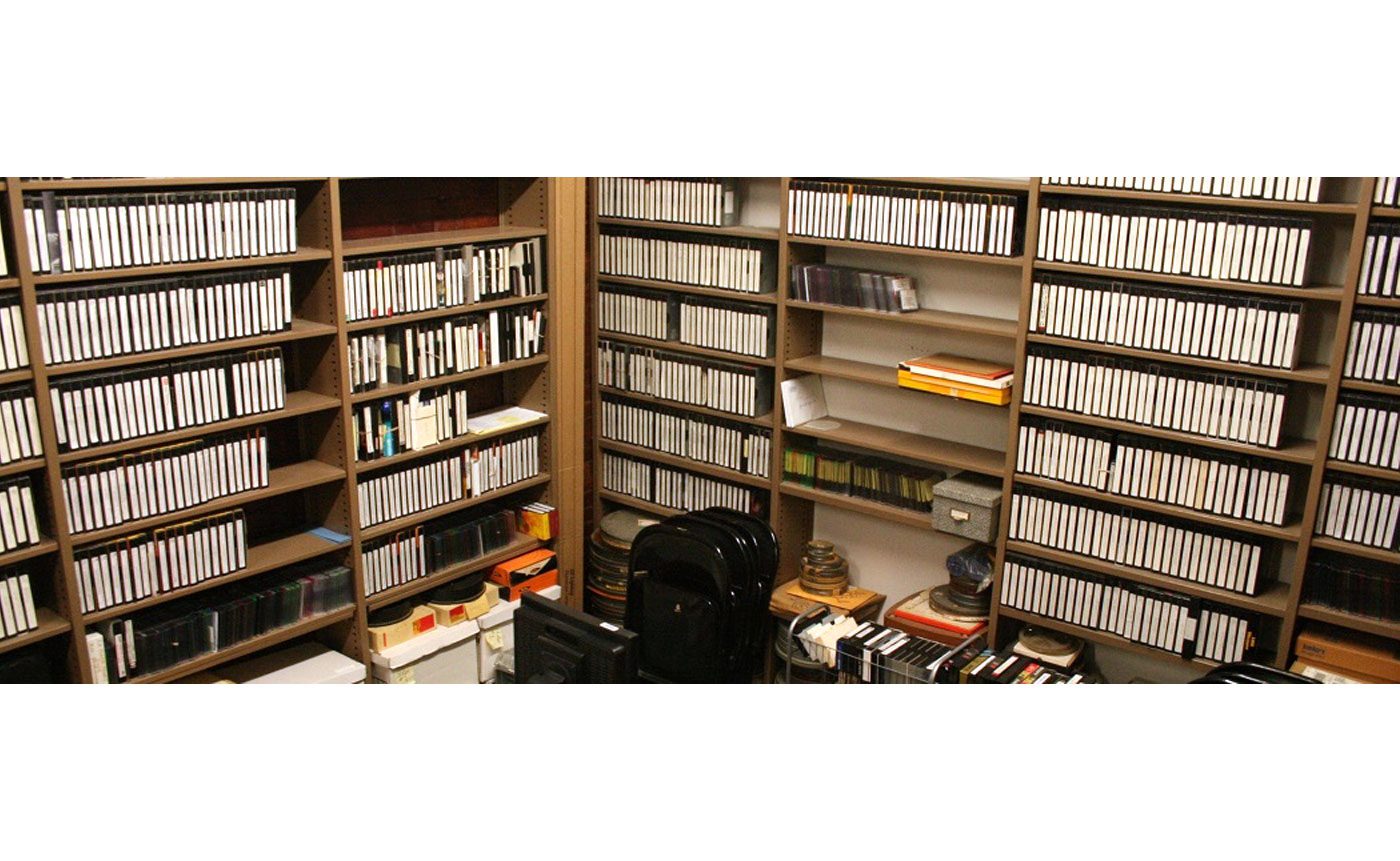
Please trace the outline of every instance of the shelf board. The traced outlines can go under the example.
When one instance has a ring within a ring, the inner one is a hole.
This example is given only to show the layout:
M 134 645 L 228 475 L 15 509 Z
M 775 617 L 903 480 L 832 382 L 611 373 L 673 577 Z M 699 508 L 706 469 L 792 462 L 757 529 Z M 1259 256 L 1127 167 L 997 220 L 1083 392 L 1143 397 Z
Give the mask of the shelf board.
M 1030 178 L 1021 179 L 997 177 L 873 177 L 862 179 L 861 182 L 888 183 L 980 190 L 1010 192 L 1028 192 L 1030 185 Z
M 733 483 L 746 485 L 766 491 L 771 490 L 770 482 L 766 479 L 725 468 L 646 448 L 616 442 L 599 437 L 598 442 L 602 450 L 666 465 Z
M 0 386 L 29 381 L 33 379 L 33 373 L 32 368 L 25 368 L 16 370 L 4 372 L 0 372 Z
M 291 417 L 341 409 L 341 401 L 337 398 L 308 391 L 296 391 L 287 393 L 284 409 L 169 432 L 126 440 L 118 443 L 90 447 L 75 451 L 64 452 L 58 455 L 59 462 L 66 463 L 98 459 L 131 450 L 156 448 L 190 438 L 212 436 L 247 426 L 270 423 Z
M 1358 295 L 1355 299 L 1356 305 L 1392 309 L 1400 309 L 1400 297 L 1386 297 Z
M 507 561 L 542 546 L 543 542 L 531 536 L 518 534 L 507 546 L 487 554 L 470 559 L 424 577 L 369 595 L 367 601 L 369 610 L 373 611 L 429 590 L 443 584 L 479 571 L 489 570 L 499 563 Z
M 321 556 L 350 548 L 350 543 L 337 544 L 308 533 L 300 533 L 248 546 L 247 566 L 243 569 L 193 585 L 154 595 L 141 600 L 94 611 L 83 615 L 83 623 L 89 625 L 108 619 L 131 614 L 168 602 L 206 591 L 213 588 L 253 577 Z
M 1320 548 L 1343 554 L 1370 559 L 1389 564 L 1400 565 L 1400 552 L 1340 540 L 1320 535 L 1314 535 L 1310 544 L 1314 548 Z
M 1128 189 L 1050 185 L 1042 184 L 1040 188 L 1042 194 L 1065 196 L 1105 198 L 1187 206 L 1322 215 L 1354 216 L 1359 209 L 1355 203 L 1306 202 L 1265 200 L 1254 198 L 1236 198 L 1213 195 L 1147 191 Z
M 0 654 L 4 654 L 67 632 L 71 630 L 71 624 L 48 608 L 43 606 L 36 606 L 35 611 L 37 625 L 35 629 L 8 638 L 0 639 Z
M 432 508 L 406 515 L 396 519 L 371 526 L 361 528 L 361 540 L 367 541 L 394 533 L 444 516 L 498 500 L 509 495 L 548 484 L 551 479 L 550 473 L 542 471 L 539 475 L 478 496 L 460 499 Z
M 815 430 L 805 426 L 784 429 L 785 433 L 808 436 L 934 466 L 966 470 L 990 476 L 1003 476 L 1005 471 L 1005 455 L 1001 452 L 914 433 L 890 429 L 846 419 L 832 419 L 841 423 L 835 430 Z
M 707 235 L 777 241 L 781 235 L 777 228 L 766 228 L 743 225 L 723 226 L 707 226 L 651 220 L 610 217 L 597 217 L 596 222 L 600 227 L 605 226 L 675 231 Z
M 1389 384 L 1347 379 L 1342 379 L 1340 385 L 1343 390 L 1356 391 L 1400 397 L 1400 385 Z
M 771 428 L 773 423 L 773 412 L 755 417 L 749 417 L 738 414 L 672 401 L 602 385 L 598 385 L 598 391 L 602 394 L 610 394 L 629 399 L 687 412 L 691 412 L 742 423 Z
M 924 309 L 902 313 L 885 312 L 830 304 L 788 299 L 784 301 L 786 308 L 813 311 L 828 314 L 875 319 L 899 324 L 954 331 L 959 331 L 1006 339 L 1015 339 L 1019 328 L 1016 320 L 982 316 L 932 309 Z
M 1311 465 L 1316 442 L 1306 440 L 1301 441 L 1285 439 L 1279 448 L 1270 448 L 1206 437 L 1198 435 L 1054 409 L 1023 404 L 1020 409 L 1021 413 L 1045 417 L 1066 422 L 1095 426 L 1130 434 L 1174 441 L 1269 459 Z
M 1373 217 L 1386 218 L 1400 218 L 1400 208 L 1388 206 L 1376 205 L 1372 205 L 1370 212 Z
M 660 340 L 599 329 L 598 334 L 599 339 L 622 342 L 645 347 L 675 352 L 739 364 L 773 367 L 775 363 L 774 358 L 762 358 L 743 354 L 688 345 L 678 341 Z
M 1018 620 L 1025 623 L 1055 630 L 1095 643 L 1174 663 L 1195 665 L 1205 668 L 1215 668 L 1220 663 L 1202 658 L 1195 658 L 1188 660 L 1176 654 L 1128 640 L 1112 633 L 1085 628 L 1066 622 L 1015 609 L 1003 605 L 996 608 L 997 616 Z
M 784 481 L 779 484 L 779 490 L 781 494 L 864 514 L 886 522 L 893 522 L 919 529 L 934 531 L 932 523 L 931 513 L 922 513 L 846 495 L 803 486 L 795 483 Z
M 0 567 L 12 565 L 29 559 L 41 557 L 56 551 L 58 546 L 52 538 L 44 538 L 37 544 L 25 547 L 6 553 L 0 553 Z
M 413 233 L 390 236 L 343 240 L 342 253 L 344 257 L 376 256 L 431 248 L 529 239 L 547 236 L 547 229 L 540 227 L 501 225 L 500 226 L 447 231 Z
M 280 345 L 313 338 L 334 337 L 337 333 L 336 326 L 299 319 L 294 319 L 289 330 L 257 336 L 206 343 L 149 352 L 129 354 L 111 358 L 72 362 L 47 366 L 49 377 L 117 369 L 148 363 L 173 361 L 188 357 L 218 352 L 237 351 Z
M 705 287 L 648 279 L 611 275 L 597 271 L 595 278 L 600 283 L 614 284 L 624 286 L 632 286 L 720 299 L 773 305 L 778 301 L 776 292 L 762 293 L 750 293 L 719 288 Z
M 686 513 L 680 509 L 676 509 L 642 500 L 622 493 L 600 489 L 598 489 L 598 497 L 619 504 L 667 518 Z
M 1199 522 L 1238 532 L 1247 532 L 1267 537 L 1296 543 L 1302 534 L 1300 524 L 1296 521 L 1281 527 L 1237 519 L 1162 503 L 1099 491 L 1092 488 L 1055 481 L 1017 473 L 1014 478 L 1016 483 L 1057 491 L 1073 495 L 1166 515 L 1176 518 Z
M 7 290 L 17 290 L 21 287 L 19 277 L 0 277 L 0 291 Z
M 1300 364 L 1298 368 L 1291 370 L 1173 354 L 1169 352 L 1132 348 L 1035 333 L 1029 333 L 1026 338 L 1028 342 L 1100 353 L 1125 356 L 1156 362 L 1165 362 L 1232 373 L 1242 373 L 1324 386 L 1328 383 L 1329 373 L 1326 366 L 1312 363 Z
M 34 280 L 39 287 L 60 284 L 146 277 L 176 276 L 214 271 L 272 267 L 312 261 L 322 261 L 331 259 L 331 253 L 328 249 L 302 245 L 295 253 L 219 260 L 87 270 L 52 274 L 37 274 Z
M 485 313 L 497 309 L 530 304 L 542 304 L 548 301 L 549 294 L 541 294 L 532 296 L 516 297 L 433 309 L 425 311 L 371 318 L 347 323 L 346 328 L 349 332 L 378 329 L 450 317 L 464 316 L 476 313 Z
M 1354 630 L 1384 637 L 1394 640 L 1400 640 L 1400 622 L 1361 616 L 1332 609 L 1318 604 L 1303 603 L 1298 606 L 1298 616 L 1308 619 L 1324 622 Z
M 159 189 L 184 187 L 233 185 L 238 186 L 253 185 L 261 187 L 292 183 L 317 181 L 327 179 L 322 177 L 250 177 L 246 178 L 218 177 L 126 177 L 120 178 L 50 180 L 27 180 L 20 183 L 22 191 L 55 191 L 135 189 Z
M 469 371 L 410 382 L 386 386 L 362 392 L 352 393 L 349 398 L 353 404 L 389 398 L 427 388 L 436 388 L 467 380 L 507 373 L 522 369 L 546 364 L 549 360 L 548 354 L 540 354 L 526 359 L 506 362 Z
M 1077 264 L 1044 261 L 1037 259 L 1034 263 L 1034 268 L 1039 271 L 1059 272 L 1110 279 L 1152 282 L 1220 291 L 1265 295 L 1297 299 L 1340 302 L 1343 295 L 1342 287 L 1335 286 L 1286 287 L 1218 280 L 1214 279 L 1136 271 Z
M 357 475 L 369 473 L 434 455 L 467 447 L 473 444 L 518 431 L 545 426 L 550 422 L 549 416 L 481 434 L 470 433 L 442 441 L 436 445 L 426 448 L 368 461 L 355 463 L 354 471 Z
M 73 535 L 74 542 L 85 546 L 145 531 L 171 523 L 181 522 L 247 505 L 251 503 L 330 483 L 344 481 L 346 470 L 315 460 L 308 460 L 269 470 L 269 486 L 219 498 L 212 501 L 178 511 L 130 521 L 114 526 Z
M 898 377 L 898 369 L 895 367 L 819 355 L 813 355 L 785 360 L 783 364 L 785 370 L 792 370 L 891 388 L 899 388 Z
M 934 259 L 951 260 L 1020 269 L 1025 264 L 1025 255 L 1006 256 L 939 250 L 900 245 L 837 239 L 830 239 L 789 234 L 788 239 L 790 244 L 796 244 L 881 252 Z
M 1325 469 L 1354 474 L 1389 481 L 1400 481 L 1400 470 L 1396 470 L 1353 463 L 1329 458 L 1325 464 Z
M 1006 550 L 1113 577 L 1253 611 L 1278 618 L 1286 616 L 1289 593 L 1289 585 L 1279 582 L 1268 584 L 1256 597 L 1186 580 L 1042 546 L 1024 541 L 1007 540 Z
M 12 462 L 11 463 L 0 467 L 0 477 L 4 477 L 21 474 L 44 469 L 46 462 L 45 458 L 41 457 L 35 457 Z
M 131 678 L 126 683 L 142 684 L 165 683 L 204 671 L 340 622 L 352 619 L 357 609 L 352 605 L 328 613 L 324 613 L 266 633 L 220 651 L 211 652 L 162 670 Z

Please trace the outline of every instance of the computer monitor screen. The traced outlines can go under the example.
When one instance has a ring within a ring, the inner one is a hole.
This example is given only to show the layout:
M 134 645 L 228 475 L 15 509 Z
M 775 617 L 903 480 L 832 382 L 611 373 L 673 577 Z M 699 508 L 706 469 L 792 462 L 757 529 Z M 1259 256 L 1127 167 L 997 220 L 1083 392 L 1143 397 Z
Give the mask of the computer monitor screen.
M 515 674 L 519 683 L 628 683 L 636 681 L 639 644 L 636 634 L 535 594 L 526 592 L 514 617 L 515 635 Z

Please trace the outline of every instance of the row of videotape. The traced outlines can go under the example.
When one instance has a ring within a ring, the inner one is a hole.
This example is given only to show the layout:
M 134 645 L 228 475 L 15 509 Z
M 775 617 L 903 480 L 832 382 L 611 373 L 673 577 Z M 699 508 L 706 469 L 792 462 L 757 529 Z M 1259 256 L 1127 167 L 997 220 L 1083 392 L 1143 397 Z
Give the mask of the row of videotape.
M 0 466 L 39 457 L 43 454 L 42 439 L 40 434 L 36 400 L 33 388 L 27 385 L 0 388 Z
M 1400 569 L 1383 567 L 1366 561 L 1335 554 L 1310 558 L 1305 583 L 1305 602 L 1320 604 L 1342 612 L 1391 621 L 1400 621 Z
M 1036 416 L 1024 416 L 1018 434 L 1017 469 L 1020 473 L 1087 487 L 1100 491 L 1275 526 L 1282 526 L 1289 514 L 1294 471 L 1271 459 L 1198 448 L 1174 442 L 1063 423 Z
M 310 563 L 227 585 L 93 626 L 86 636 L 90 665 L 95 683 L 121 683 L 170 668 L 202 656 L 222 651 L 279 629 L 351 606 L 354 601 L 354 579 L 349 568 L 325 563 Z
M 1253 536 L 1200 523 L 1049 490 L 1018 486 L 1012 494 L 1008 538 L 1116 565 L 1120 565 L 1253 596 L 1268 584 L 1268 574 L 1277 568 L 1276 547 Z
M 775 290 L 777 259 L 776 242 L 726 237 L 704 237 L 661 231 L 647 231 L 605 228 L 598 237 L 598 270 L 600 275 L 662 281 L 690 286 L 753 294 L 771 293 Z
M 38 274 L 259 257 L 295 253 L 298 247 L 296 189 L 288 187 L 212 191 L 91 195 L 32 194 L 23 196 L 25 231 L 32 270 Z
M 29 349 L 18 291 L 9 293 L 0 293 L 0 372 L 13 371 L 28 367 L 30 363 Z
M 1024 200 L 1014 195 L 824 181 L 795 180 L 790 183 L 788 202 L 788 227 L 793 235 L 897 245 L 978 255 L 1012 256 L 1021 253 Z
M 439 247 L 426 251 L 367 258 L 353 258 L 345 260 L 342 284 L 348 322 L 389 317 L 517 297 L 539 296 L 546 292 L 541 242 L 538 238 L 511 243 Z
M 65 289 L 42 289 L 36 296 L 41 346 L 45 364 L 54 365 L 104 359 L 290 331 L 293 319 L 291 270 L 256 270 Z
M 602 486 L 604 490 L 680 511 L 695 511 L 713 507 L 729 508 L 760 516 L 766 516 L 769 495 L 764 491 L 604 451 L 602 466 Z
M 457 374 L 529 358 L 541 354 L 545 343 L 545 316 L 542 308 L 503 309 L 452 319 L 400 326 L 350 336 L 348 346 L 352 392 L 364 392 L 378 388 Z
M 1121 176 L 1117 177 L 1041 177 L 1042 186 L 1066 186 L 1129 190 L 1169 194 L 1198 195 L 1232 198 L 1315 203 L 1319 201 L 1323 177 L 1253 177 L 1161 176 Z
M 943 471 L 904 463 L 887 458 L 819 445 L 802 447 L 789 445 L 783 452 L 783 481 L 806 487 L 859 499 L 865 499 L 898 508 L 925 513 L 931 512 L 936 485 L 948 477 Z
M 1400 387 L 1400 312 L 1358 308 L 1354 311 L 1343 368 L 1343 378 Z
M 1105 632 L 1188 659 L 1198 658 L 1226 663 L 1244 660 L 1252 655 L 1260 632 L 1258 618 L 1244 611 L 1141 584 L 1122 581 L 1010 552 L 1004 562 L 1001 601 L 1004 606 L 1078 626 L 1085 629 Z
M 733 178 L 662 178 L 640 177 L 601 177 L 596 180 L 598 216 L 669 222 L 718 227 L 737 224 L 739 215 L 738 182 Z
M 474 498 L 535 477 L 541 473 L 541 434 L 536 430 L 501 437 L 474 445 L 464 452 L 435 458 L 408 465 L 359 482 L 357 486 L 361 526 L 367 527 L 425 511 L 466 498 Z
M 1039 273 L 1032 284 L 1028 332 L 1090 343 L 1238 363 L 1288 369 L 1296 368 L 1301 344 L 1299 328 L 1304 303 L 1211 291 L 1197 291 L 1116 281 Z
M 1329 441 L 1328 457 L 1352 463 L 1400 471 L 1400 400 L 1390 396 L 1344 391 L 1339 394 L 1333 428 Z
M 771 433 L 768 429 L 644 403 L 634 403 L 605 393 L 601 400 L 601 419 L 599 433 L 603 439 L 682 457 L 748 474 L 766 478 L 770 474 L 771 451 Z
M 766 414 L 773 409 L 773 372 L 771 368 L 753 367 L 613 341 L 600 338 L 598 344 L 598 381 L 600 385 L 681 404 L 701 407 L 752 418 Z
M 1030 344 L 1027 349 L 1024 404 L 1180 432 L 1201 437 L 1275 448 L 1281 444 L 1287 383 L 1228 373 L 1215 372 Z
M 1346 542 L 1392 551 L 1400 552 L 1400 483 L 1329 472 L 1323 484 L 1318 506 L 1315 534 Z
M 50 390 L 60 450 L 72 451 L 279 410 L 286 405 L 285 367 L 281 347 L 143 366 L 112 373 L 101 373 L 59 378 L 51 383 Z
M 0 569 L 0 641 L 34 630 L 38 627 L 38 609 L 36 605 L 29 573 L 17 567 Z
M 364 551 L 367 594 L 373 595 L 462 566 L 506 548 L 528 534 L 540 540 L 553 539 L 554 529 L 526 531 L 532 518 L 558 519 L 553 506 L 539 502 L 526 504 L 518 509 L 505 509 L 486 514 L 464 512 L 448 516 L 369 544 Z M 493 581 L 504 587 L 501 597 L 514 601 L 525 579 L 557 570 L 552 564 L 548 570 L 528 570 L 506 562 Z M 536 588 L 555 584 L 556 576 L 533 582 Z
M 38 544 L 44 540 L 41 531 L 34 487 L 31 476 L 24 475 L 6 479 L 0 477 L 0 553 L 7 553 Z
M 1041 204 L 1036 258 L 1041 261 L 1274 286 L 1299 287 L 1305 286 L 1314 223 L 1309 218 L 1148 206 L 1102 201 L 1055 199 Z
M 667 341 L 676 341 L 682 344 L 761 358 L 772 358 L 775 341 L 776 309 L 762 308 L 740 302 L 726 302 L 690 297 L 679 297 L 662 292 L 604 284 L 598 292 L 598 327 L 603 331 Z

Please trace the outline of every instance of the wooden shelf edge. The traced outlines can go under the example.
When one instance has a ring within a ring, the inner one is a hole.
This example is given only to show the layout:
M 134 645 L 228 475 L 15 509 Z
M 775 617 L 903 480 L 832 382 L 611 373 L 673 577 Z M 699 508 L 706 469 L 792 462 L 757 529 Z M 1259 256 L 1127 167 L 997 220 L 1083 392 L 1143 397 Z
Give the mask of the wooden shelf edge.
M 383 255 L 438 247 L 509 241 L 545 237 L 548 233 L 547 228 L 507 225 L 459 230 L 406 234 L 358 239 L 350 239 L 342 241 L 342 255 L 346 258 Z
M 1168 352 L 1125 347 L 1029 332 L 1026 337 L 1027 342 L 1097 353 L 1104 353 L 1192 367 L 1200 367 L 1232 373 L 1275 378 L 1322 386 L 1327 385 L 1329 376 L 1326 366 L 1310 363 L 1301 365 L 1296 369 L 1284 369 L 1181 355 Z
M 33 372 L 32 367 L 30 367 L 4 372 L 0 372 L 0 386 L 8 386 L 17 383 L 27 382 L 33 380 Z
M 386 536 L 422 523 L 501 499 L 512 494 L 524 491 L 548 484 L 551 480 L 551 475 L 548 471 L 536 476 L 478 496 L 465 498 L 378 524 L 361 528 L 361 541 L 368 541 Z
M 829 505 L 863 514 L 888 522 L 892 522 L 918 529 L 937 532 L 933 527 L 931 513 L 925 514 L 854 497 L 814 488 L 809 488 L 792 482 L 782 481 L 778 486 L 780 494 L 805 499 L 815 503 Z
M 835 418 L 842 426 L 834 430 L 817 430 L 807 426 L 785 427 L 783 433 L 811 437 L 936 467 L 970 471 L 999 478 L 1005 474 L 1005 453 L 905 431 L 894 430 L 845 419 Z
M 472 303 L 403 314 L 369 318 L 347 322 L 346 326 L 347 332 L 356 332 L 410 324 L 444 318 L 462 316 L 523 305 L 547 303 L 550 297 L 548 293 L 529 296 L 513 297 L 477 303 Z
M 676 352 L 738 364 L 773 367 L 777 364 L 773 357 L 757 357 L 745 354 L 735 353 L 690 345 L 675 341 L 666 341 L 599 329 L 598 334 L 600 339 L 621 342 L 654 349 Z
M 953 331 L 958 331 L 1003 339 L 1015 339 L 1019 326 L 1018 321 L 935 309 L 923 309 L 902 313 L 886 312 L 840 305 L 791 299 L 785 299 L 784 304 L 790 309 L 876 320 L 898 324 Z
M 26 180 L 19 183 L 20 190 L 33 192 L 46 191 L 107 190 L 123 189 L 129 190 L 228 185 L 247 185 L 268 186 L 280 184 L 325 181 L 325 177 L 145 177 L 119 177 L 117 178 L 53 180 Z
M 43 456 L 15 461 L 0 467 L 0 478 L 32 472 L 44 469 L 46 465 L 46 460 Z
M 1327 470 L 1342 472 L 1391 481 L 1400 481 L 1400 470 L 1389 469 L 1382 467 L 1376 467 L 1328 458 L 1324 465 Z
M 600 227 L 609 226 L 650 230 L 672 231 L 705 235 L 753 239 L 769 241 L 777 241 L 781 235 L 778 228 L 767 228 L 744 225 L 720 226 L 697 225 L 684 223 L 605 216 L 599 216 L 595 220 Z
M 1297 299 L 1338 302 L 1344 297 L 1341 286 L 1327 285 L 1318 285 L 1299 287 L 1289 287 L 1148 272 L 1042 260 L 1037 258 L 1033 262 L 1034 270 L 1080 275 L 1105 279 L 1161 283 L 1226 292 L 1249 293 Z
M 1359 211 L 1356 203 L 1344 203 L 1268 200 L 1257 198 L 1237 198 L 1213 195 L 1082 186 L 1050 185 L 1041 184 L 1040 189 L 1042 195 L 1092 197 L 1166 204 L 1187 207 L 1201 206 L 1211 208 L 1235 209 L 1321 215 L 1353 216 Z
M 617 454 L 654 462 L 736 484 L 742 484 L 765 491 L 771 491 L 771 484 L 768 479 L 693 460 L 689 458 L 609 440 L 600 436 L 598 442 L 601 449 Z
M 1384 637 L 1394 640 L 1400 640 L 1400 622 L 1361 616 L 1329 608 L 1322 605 L 1304 602 L 1298 606 L 1298 615 L 1306 619 L 1324 622 L 1357 631 Z
M 550 360 L 549 354 L 539 354 L 527 359 L 511 361 L 454 374 L 441 376 L 400 384 L 394 384 L 367 391 L 349 393 L 349 399 L 352 405 L 410 393 L 427 388 L 434 388 L 450 385 L 468 380 L 498 375 L 547 364 Z
M 48 607 L 38 606 L 35 610 L 37 625 L 35 629 L 8 638 L 0 639 L 0 654 L 11 652 L 71 631 L 71 624 Z
M 1093 416 L 1023 403 L 1020 408 L 1020 413 L 1044 417 L 1070 423 L 1104 428 L 1123 433 L 1166 440 L 1268 459 L 1308 465 L 1312 464 L 1316 442 L 1285 440 L 1283 445 L 1275 449 L 1195 435 L 1188 433 Z
M 61 464 L 101 459 L 125 452 L 155 448 L 195 437 L 215 436 L 232 430 L 315 413 L 341 409 L 341 402 L 339 398 L 308 391 L 301 390 L 287 393 L 285 407 L 280 410 L 256 414 L 211 424 L 202 425 L 145 437 L 139 437 L 115 443 L 59 453 L 58 459 Z
M 58 547 L 57 542 L 51 538 L 45 538 L 38 543 L 11 551 L 7 553 L 0 553 L 0 567 L 12 565 L 27 560 L 44 556 L 57 551 Z
M 334 337 L 337 333 L 336 326 L 297 318 L 287 331 L 127 355 L 103 359 L 87 360 L 46 366 L 47 376 L 52 377 L 121 369 L 133 366 L 172 361 L 194 356 L 222 352 L 233 352 L 280 345 L 323 337 Z
M 350 543 L 337 543 L 325 540 L 308 533 L 299 533 L 251 545 L 248 549 L 248 565 L 243 569 L 193 585 L 157 594 L 141 600 L 102 609 L 83 614 L 82 621 L 84 625 L 94 624 L 104 620 L 140 612 L 159 605 L 207 591 L 214 588 L 265 574 L 325 555 L 349 549 Z
M 738 414 L 677 402 L 599 384 L 597 388 L 600 394 L 607 394 L 685 412 L 691 412 L 725 420 L 768 428 L 773 427 L 773 412 L 756 417 L 749 417 Z
M 1393 551 L 1318 535 L 1314 535 L 1311 540 L 1311 546 L 1342 554 L 1369 559 L 1389 564 L 1400 565 L 1400 552 Z
M 597 491 L 598 497 L 622 505 L 664 517 L 670 517 L 684 514 L 685 511 L 649 502 L 618 492 L 606 490 L 600 487 Z
M 344 481 L 346 474 L 344 469 L 312 459 L 269 470 L 268 486 L 230 495 L 184 509 L 125 522 L 114 526 L 73 534 L 72 539 L 75 545 L 87 546 L 132 534 L 156 529 L 168 524 L 186 521 L 248 505 L 255 502 L 276 497 L 327 484 Z
M 340 609 L 317 615 L 255 637 L 220 651 L 212 652 L 149 674 L 137 676 L 128 680 L 123 684 L 148 684 L 169 682 L 210 669 L 334 624 L 351 619 L 356 611 L 355 604 Z
M 726 300 L 773 305 L 778 303 L 778 292 L 754 293 L 627 276 L 613 275 L 595 270 L 594 277 L 596 282 L 624 286 L 631 286 L 707 297 Z
M 1027 555 L 1076 568 L 1256 612 L 1278 618 L 1284 617 L 1287 612 L 1289 589 L 1288 584 L 1273 582 L 1255 597 L 1170 576 L 1096 559 L 1027 542 L 1008 539 L 1005 551 Z
M 1148 500 L 1114 494 L 1090 488 L 1024 474 L 1017 472 L 1013 478 L 1016 483 L 1151 512 L 1179 519 L 1189 520 L 1237 532 L 1247 532 L 1269 538 L 1296 543 L 1301 539 L 1301 524 L 1296 521 L 1286 526 L 1279 527 L 1217 515 Z
M 227 270 L 260 269 L 307 262 L 331 260 L 332 254 L 329 249 L 308 245 L 291 254 L 127 267 L 43 274 L 35 274 L 35 283 L 38 287 L 79 282 L 182 275 Z
M 850 240 L 820 238 L 789 233 L 787 237 L 789 244 L 813 245 L 832 248 L 880 252 L 933 259 L 959 261 L 977 264 L 1022 269 L 1026 259 L 1025 253 L 1013 256 L 1007 256 L 938 250 L 909 246 Z
M 429 590 L 437 586 L 486 569 L 543 546 L 544 542 L 534 537 L 517 534 L 510 544 L 500 549 L 449 567 L 421 578 L 367 596 L 368 609 L 372 611 Z
M 1187 664 L 1208 668 L 1220 666 L 1218 662 L 1197 657 L 1189 660 L 1173 653 L 1129 640 L 1112 633 L 1085 628 L 1074 624 L 1042 616 L 1001 605 L 995 609 L 997 614 L 1029 624 L 1056 630 L 1098 644 L 1178 664 Z

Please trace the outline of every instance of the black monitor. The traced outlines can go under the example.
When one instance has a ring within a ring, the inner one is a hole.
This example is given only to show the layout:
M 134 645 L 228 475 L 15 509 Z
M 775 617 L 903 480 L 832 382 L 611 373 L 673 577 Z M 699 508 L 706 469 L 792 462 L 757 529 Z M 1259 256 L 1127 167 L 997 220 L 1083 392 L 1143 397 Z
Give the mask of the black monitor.
M 630 683 L 636 681 L 639 646 L 639 635 L 532 593 L 524 593 L 521 605 L 514 614 L 515 644 L 515 676 L 518 683 Z

